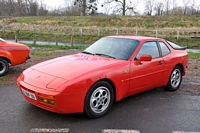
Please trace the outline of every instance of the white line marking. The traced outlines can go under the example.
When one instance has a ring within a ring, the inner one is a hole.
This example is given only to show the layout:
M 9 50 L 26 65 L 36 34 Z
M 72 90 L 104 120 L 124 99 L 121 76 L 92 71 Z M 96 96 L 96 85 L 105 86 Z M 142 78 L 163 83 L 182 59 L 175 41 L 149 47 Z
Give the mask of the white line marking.
M 200 132 L 191 132 L 179 131 L 171 131 L 174 133 L 200 133 Z
M 55 128 L 57 129 L 49 128 L 32 128 L 30 132 L 33 133 L 68 133 L 69 132 L 69 128 Z
M 113 129 L 103 129 L 102 133 L 140 133 L 140 131 L 136 130 L 127 130 Z

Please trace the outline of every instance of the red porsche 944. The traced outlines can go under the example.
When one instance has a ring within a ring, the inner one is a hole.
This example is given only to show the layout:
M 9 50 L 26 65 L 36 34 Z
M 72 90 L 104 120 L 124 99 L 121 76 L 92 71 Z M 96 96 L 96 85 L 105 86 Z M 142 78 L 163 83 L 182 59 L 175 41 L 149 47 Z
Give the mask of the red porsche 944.
M 128 96 L 132 95 L 151 89 L 158 87 L 163 87 L 167 90 L 171 91 L 175 91 L 181 86 L 182 76 L 186 75 L 186 70 L 188 59 L 188 54 L 185 47 L 182 47 L 164 39 L 138 36 L 108 36 L 102 38 L 80 53 L 57 58 L 37 64 L 27 69 L 21 74 L 17 80 L 17 83 L 24 98 L 34 105 L 49 111 L 60 113 L 74 113 L 83 112 L 91 118 L 96 118 L 104 116 L 109 110 L 114 102 L 116 102 Z
M 30 51 L 28 47 L 28 46 L 21 44 L 12 42 L 8 42 L 0 38 L 0 76 L 2 76 L 6 74 L 9 70 L 9 66 L 11 65 L 12 66 L 18 65 L 23 63 L 27 61 L 26 60 L 30 58 L 29 55 Z

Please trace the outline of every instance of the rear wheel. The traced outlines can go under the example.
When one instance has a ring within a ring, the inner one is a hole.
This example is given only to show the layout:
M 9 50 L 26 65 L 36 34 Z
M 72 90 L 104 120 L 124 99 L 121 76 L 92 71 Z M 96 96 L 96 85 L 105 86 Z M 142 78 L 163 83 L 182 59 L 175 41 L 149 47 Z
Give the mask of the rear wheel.
M 173 70 L 170 76 L 167 86 L 166 87 L 165 86 L 166 90 L 171 91 L 175 91 L 180 87 L 182 80 L 182 70 L 180 66 L 176 66 Z
M 84 110 L 86 115 L 92 118 L 98 118 L 104 116 L 108 111 L 111 107 L 113 103 L 114 99 L 114 92 L 112 87 L 108 82 L 104 81 L 99 81 L 92 86 L 88 92 L 88 93 L 85 100 L 85 105 L 84 105 L 85 110 Z
M 9 70 L 9 65 L 8 61 L 2 58 L 0 58 L 0 76 L 2 76 L 6 74 Z

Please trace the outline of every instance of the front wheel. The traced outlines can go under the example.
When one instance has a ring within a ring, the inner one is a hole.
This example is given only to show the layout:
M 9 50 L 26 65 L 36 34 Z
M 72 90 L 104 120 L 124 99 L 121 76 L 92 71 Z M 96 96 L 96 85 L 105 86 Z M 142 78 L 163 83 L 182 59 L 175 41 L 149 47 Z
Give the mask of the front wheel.
M 108 111 L 111 107 L 113 103 L 114 99 L 114 92 L 112 87 L 108 82 L 104 81 L 100 81 L 96 83 L 90 88 L 90 89 L 87 94 L 85 101 L 84 110 L 86 115 L 92 118 L 98 118 L 104 116 Z
M 2 76 L 6 74 L 9 70 L 9 65 L 8 61 L 2 58 L 0 58 L 0 76 Z
M 176 66 L 173 70 L 170 76 L 167 86 L 166 87 L 165 86 L 166 90 L 171 91 L 175 91 L 180 87 L 182 80 L 182 70 L 180 66 Z

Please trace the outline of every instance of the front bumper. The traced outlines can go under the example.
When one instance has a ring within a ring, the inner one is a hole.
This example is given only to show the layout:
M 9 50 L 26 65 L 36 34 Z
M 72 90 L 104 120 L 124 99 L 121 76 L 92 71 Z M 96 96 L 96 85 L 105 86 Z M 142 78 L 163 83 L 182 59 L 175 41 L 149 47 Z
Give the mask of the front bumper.
M 79 113 L 83 112 L 84 104 L 84 100 L 85 94 L 82 92 L 78 93 L 64 94 L 60 92 L 49 90 L 43 89 L 36 87 L 33 86 L 26 83 L 22 81 L 19 81 L 18 84 L 20 91 L 25 99 L 32 104 L 40 108 L 53 112 L 62 114 L 75 113 Z M 55 97 L 56 105 L 52 105 L 44 103 L 41 102 L 39 96 L 40 94 L 44 94 L 53 96 Z M 34 100 L 28 97 L 22 93 L 22 89 L 35 95 L 37 99 L 38 100 Z

